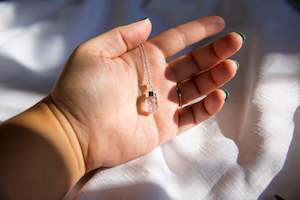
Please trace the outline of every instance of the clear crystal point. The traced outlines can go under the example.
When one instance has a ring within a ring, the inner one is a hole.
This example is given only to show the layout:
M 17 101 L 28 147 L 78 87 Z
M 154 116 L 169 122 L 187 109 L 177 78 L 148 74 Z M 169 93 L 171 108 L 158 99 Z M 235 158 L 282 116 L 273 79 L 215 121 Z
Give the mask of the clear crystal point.
M 147 112 L 150 114 L 155 113 L 157 111 L 158 107 L 158 99 L 156 93 L 153 91 L 149 91 L 147 96 L 146 98 L 146 102 Z

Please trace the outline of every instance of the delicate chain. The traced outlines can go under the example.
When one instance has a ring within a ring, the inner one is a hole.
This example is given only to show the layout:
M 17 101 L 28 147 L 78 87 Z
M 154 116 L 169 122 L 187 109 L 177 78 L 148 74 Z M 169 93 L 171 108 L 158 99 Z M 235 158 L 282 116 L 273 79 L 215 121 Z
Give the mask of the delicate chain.
M 147 89 L 151 91 L 154 91 L 151 80 L 151 74 L 148 64 L 147 59 L 148 61 L 148 58 L 144 48 L 144 44 L 142 44 L 139 46 L 142 58 L 143 67 L 144 71 L 144 76 L 146 80 L 147 84 Z

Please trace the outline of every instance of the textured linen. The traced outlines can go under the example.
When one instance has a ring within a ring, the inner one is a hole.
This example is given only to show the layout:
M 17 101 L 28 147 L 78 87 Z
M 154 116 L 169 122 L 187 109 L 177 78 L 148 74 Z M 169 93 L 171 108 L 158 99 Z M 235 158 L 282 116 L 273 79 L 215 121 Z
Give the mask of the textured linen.
M 236 58 L 240 61 L 240 69 L 236 78 L 226 86 L 231 95 L 224 108 L 218 115 L 156 149 L 148 155 L 117 167 L 97 172 L 79 189 L 76 199 L 80 200 L 107 199 L 154 199 L 159 200 L 180 199 L 222 199 L 235 200 L 259 198 L 265 200 L 271 199 L 276 194 L 289 200 L 300 198 L 299 186 L 300 182 L 300 140 L 299 131 L 300 113 L 299 109 L 300 97 L 300 14 L 283 0 L 222 0 L 123 0 L 66 0 L 32 1 L 20 0 L 0 3 L 0 120 L 4 120 L 29 107 L 47 94 L 66 60 L 74 48 L 83 41 L 115 26 L 132 22 L 147 16 L 151 18 L 153 25 L 153 33 L 157 33 L 167 28 L 200 16 L 219 15 L 225 18 L 227 22 L 226 31 L 242 31 L 248 36 L 243 48 Z

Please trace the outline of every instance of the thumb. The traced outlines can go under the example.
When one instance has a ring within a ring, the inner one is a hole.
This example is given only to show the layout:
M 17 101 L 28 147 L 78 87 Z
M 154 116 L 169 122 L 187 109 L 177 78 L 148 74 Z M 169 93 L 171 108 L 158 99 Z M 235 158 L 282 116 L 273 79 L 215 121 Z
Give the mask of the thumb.
M 128 25 L 122 26 L 117 27 L 88 41 L 89 45 L 100 53 L 100 55 L 105 57 L 112 58 L 117 57 L 132 49 L 136 48 L 139 45 L 147 40 L 151 32 L 151 23 L 148 17 L 144 19 L 139 21 Z

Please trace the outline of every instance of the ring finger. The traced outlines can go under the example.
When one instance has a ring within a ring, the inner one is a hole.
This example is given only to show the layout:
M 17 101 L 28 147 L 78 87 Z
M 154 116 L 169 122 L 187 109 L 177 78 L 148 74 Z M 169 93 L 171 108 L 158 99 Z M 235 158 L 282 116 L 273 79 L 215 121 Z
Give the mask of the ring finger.
M 180 84 L 181 98 L 181 102 L 182 104 L 186 104 L 202 96 L 204 96 L 210 93 L 218 88 L 222 87 L 223 85 L 234 77 L 238 68 L 238 64 L 236 61 L 230 60 L 228 59 L 218 64 L 218 65 L 211 69 L 192 78 L 192 79 L 185 81 L 184 82 Z

